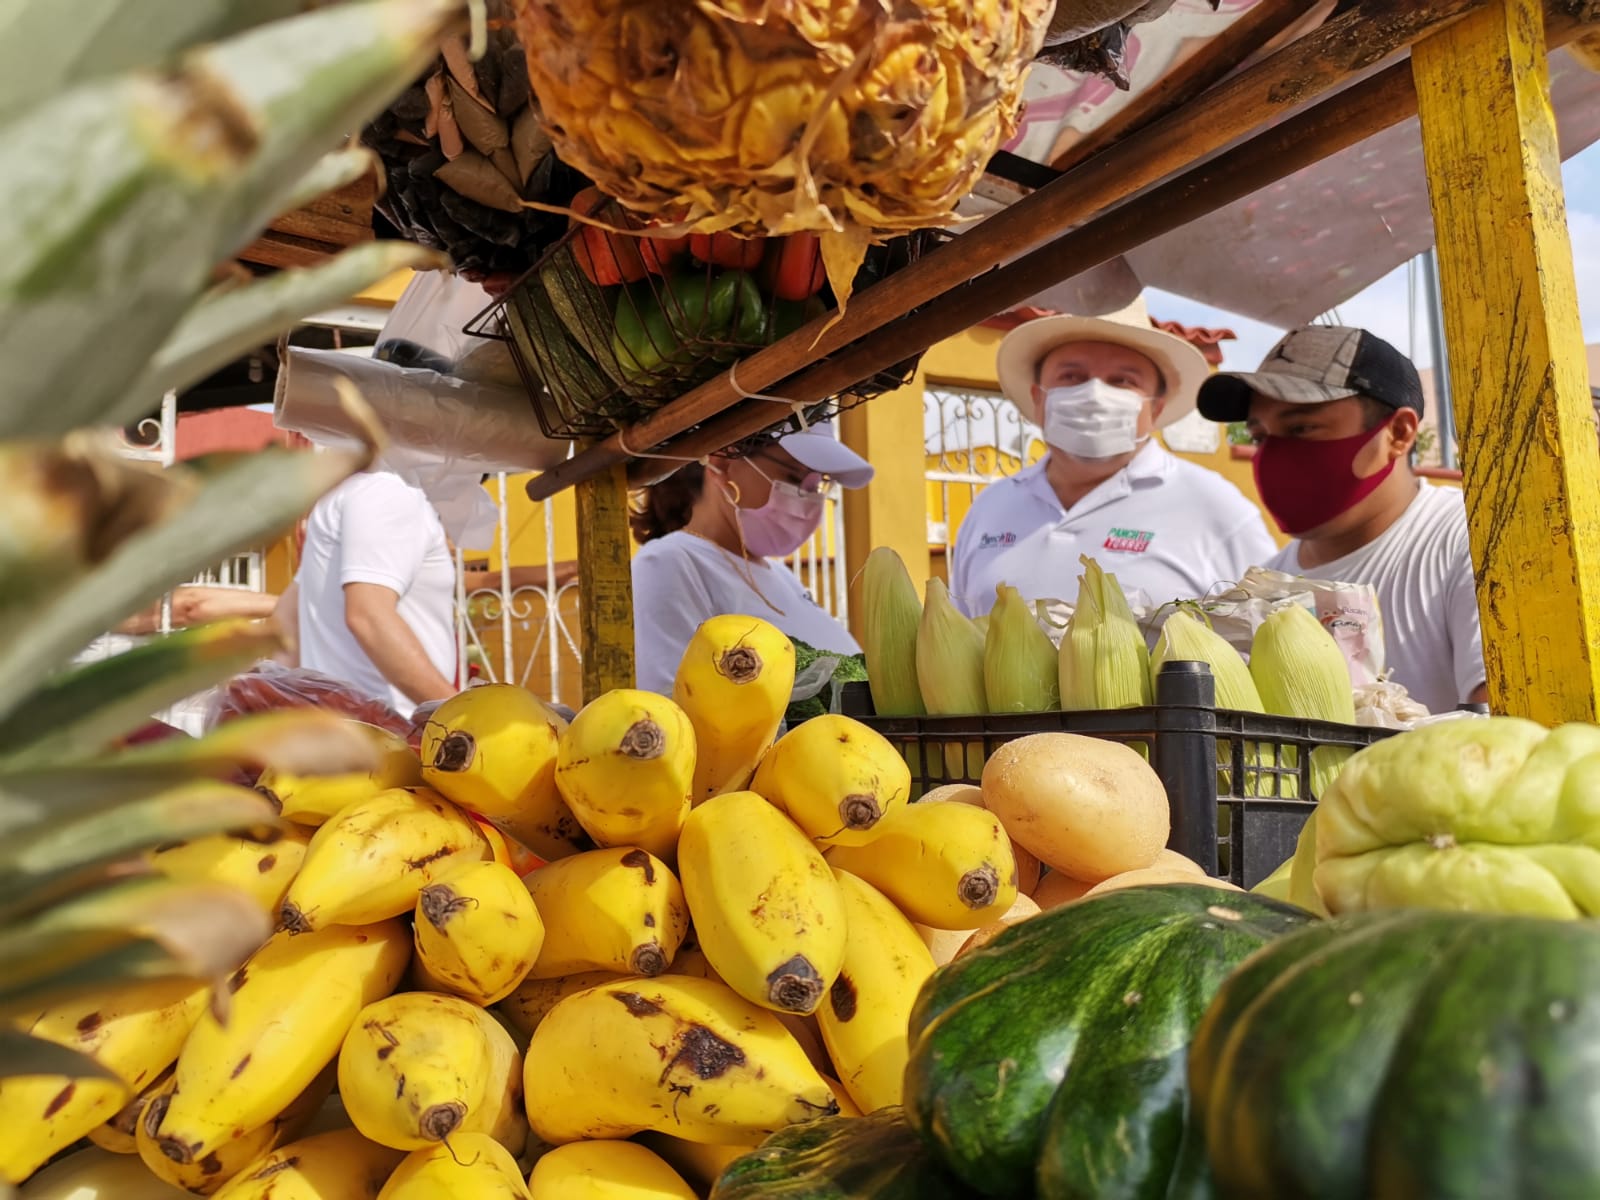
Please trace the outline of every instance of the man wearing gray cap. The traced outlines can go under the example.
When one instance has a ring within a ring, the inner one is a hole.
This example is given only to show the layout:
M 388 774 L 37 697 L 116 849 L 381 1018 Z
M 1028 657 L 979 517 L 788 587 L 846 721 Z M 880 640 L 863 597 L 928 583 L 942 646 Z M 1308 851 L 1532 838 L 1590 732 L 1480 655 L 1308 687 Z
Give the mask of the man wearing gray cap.
M 1254 373 L 1219 373 L 1200 386 L 1198 408 L 1208 420 L 1245 423 L 1256 443 L 1254 478 L 1264 507 L 1293 540 L 1264 566 L 1300 576 L 1372 585 L 1384 620 L 1386 656 L 1393 678 L 1433 712 L 1486 699 L 1485 672 L 1463 493 L 1427 484 L 1413 472 L 1411 460 L 1425 403 L 1416 367 L 1391 345 L 1363 329 L 1308 325 L 1288 332 Z

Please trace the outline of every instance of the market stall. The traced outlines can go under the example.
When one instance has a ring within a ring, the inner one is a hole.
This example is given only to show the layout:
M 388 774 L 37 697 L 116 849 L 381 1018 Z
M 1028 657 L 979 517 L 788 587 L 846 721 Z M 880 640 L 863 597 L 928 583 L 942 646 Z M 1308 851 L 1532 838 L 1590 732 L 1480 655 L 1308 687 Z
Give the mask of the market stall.
M 85 24 L 52 0 L 20 0 L 37 59 L 28 87 L 0 78 L 0 222 L 13 268 L 0 274 L 0 455 L 6 459 L 0 612 L 0 1194 L 40 1199 L 429 1200 L 447 1196 L 1017 1200 L 1583 1197 L 1600 1194 L 1600 884 L 1594 793 L 1600 775 L 1592 612 L 1600 480 L 1562 212 L 1546 53 L 1600 22 L 1593 0 L 1251 5 L 1223 37 L 1141 58 L 1138 29 L 1182 8 L 1155 3 L 865 6 L 839 29 L 822 91 L 859 107 L 845 128 L 750 121 L 738 144 L 851 146 L 864 157 L 928 151 L 956 176 L 923 210 L 896 210 L 887 173 L 866 179 L 880 200 L 826 231 L 782 226 L 789 181 L 742 200 L 723 127 L 677 164 L 690 211 L 626 213 L 551 160 L 621 126 L 641 151 L 677 125 L 599 106 L 594 81 L 655 89 L 685 60 L 805 101 L 816 62 L 765 75 L 818 6 L 640 3 L 623 49 L 593 39 L 608 6 L 523 0 L 521 39 L 444 0 L 327 5 L 172 5 L 167 23 L 118 0 Z M 665 694 L 634 690 L 627 488 L 796 417 L 862 412 L 937 338 L 1084 276 L 1199 218 L 1416 114 L 1430 170 L 1493 709 L 1386 731 L 1354 719 L 1384 696 L 1370 645 L 1345 646 L 1283 580 L 1250 571 L 1229 604 L 1152 612 L 1153 647 L 1118 582 L 1090 557 L 1061 628 L 1012 586 L 979 623 L 880 546 L 861 568 L 865 637 L 857 677 L 762 619 L 729 612 L 696 627 Z M 443 440 L 492 417 L 477 454 L 550 453 L 534 491 L 577 488 L 587 703 L 572 714 L 511 683 L 469 688 L 403 715 L 342 683 L 266 666 L 280 631 L 245 621 L 200 627 L 83 668 L 64 666 L 84 640 L 229 550 L 277 532 L 375 459 L 385 402 L 398 429 Z M 151 471 L 111 455 L 89 427 L 121 424 L 289 324 L 404 268 L 443 269 L 433 249 L 384 240 L 232 289 L 211 283 L 272 217 L 366 176 L 372 157 L 335 146 L 357 125 L 402 185 L 381 201 L 396 232 L 449 249 L 499 298 L 473 326 L 507 348 L 529 412 L 466 385 L 455 352 L 339 370 L 306 351 L 322 453 L 276 448 Z M 992 154 L 1036 52 L 1131 88 L 1113 120 L 1051 148 L 1057 179 Z M 204 737 L 152 736 L 143 714 L 212 683 L 225 699 Z M 923 237 L 929 211 L 1034 187 L 955 237 Z M 584 164 L 635 201 L 661 185 L 636 161 Z M 935 75 L 929 54 L 951 73 L 921 109 L 892 101 Z M 945 161 L 952 129 L 986 153 Z

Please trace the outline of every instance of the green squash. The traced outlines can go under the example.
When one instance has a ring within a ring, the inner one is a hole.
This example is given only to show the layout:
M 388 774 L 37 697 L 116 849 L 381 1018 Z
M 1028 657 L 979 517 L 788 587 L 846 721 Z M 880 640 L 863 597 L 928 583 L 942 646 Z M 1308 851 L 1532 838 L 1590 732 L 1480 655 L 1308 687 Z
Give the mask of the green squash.
M 1516 916 L 1409 910 L 1341 918 L 1276 941 L 1244 965 L 1223 988 L 1197 1033 L 1189 1065 L 1194 1122 L 1207 1148 L 1218 1192 L 1232 1200 L 1513 1200 L 1576 1200 L 1600 1193 L 1600 924 Z
M 905 1105 L 910 1123 L 938 1150 L 949 1168 L 984 1196 L 1049 1200 L 1107 1200 L 1166 1196 L 1176 1174 L 1187 1176 L 1193 1164 L 1178 1172 L 1187 1108 L 1186 1056 L 1193 1031 L 1226 976 L 1259 947 L 1314 920 L 1302 910 L 1257 896 L 1200 885 L 1181 884 L 1120 890 L 1062 907 L 1025 921 L 938 972 L 924 986 L 911 1019 L 912 1050 L 905 1079 Z M 1184 1196 L 1207 1196 L 1204 1178 L 1188 1183 Z
M 769 1137 L 757 1150 L 730 1163 L 711 1192 L 711 1200 L 765 1200 L 972 1200 L 973 1193 L 941 1168 L 928 1148 L 906 1122 L 901 1109 L 895 1105 L 859 1118 L 843 1117 L 824 1119 L 790 1127 Z

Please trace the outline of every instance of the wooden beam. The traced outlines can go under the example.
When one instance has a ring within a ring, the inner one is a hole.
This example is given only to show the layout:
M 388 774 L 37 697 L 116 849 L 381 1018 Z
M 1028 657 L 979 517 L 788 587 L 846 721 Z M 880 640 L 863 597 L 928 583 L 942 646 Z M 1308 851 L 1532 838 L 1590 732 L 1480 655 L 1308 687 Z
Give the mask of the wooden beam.
M 1496 0 L 1415 48 L 1413 60 L 1435 223 L 1453 393 L 1492 709 L 1549 723 L 1600 720 L 1600 456 L 1585 372 L 1585 353 L 1562 187 L 1556 124 L 1550 101 L 1543 14 L 1538 0 Z
M 1106 121 L 1066 147 L 1050 164 L 1056 171 L 1068 171 L 1202 95 L 1271 42 L 1323 4 L 1321 0 L 1260 0 L 1213 38 L 1198 47 Z
M 627 482 L 624 469 L 617 467 L 582 484 L 576 490 L 576 519 L 579 541 L 578 569 L 583 692 L 585 704 L 608 690 L 635 686 L 633 612 Z
M 1359 0 L 1311 33 L 1150 127 L 1138 138 L 1118 144 L 920 259 L 888 280 L 857 293 L 836 325 L 821 317 L 736 365 L 739 384 L 749 393 L 764 392 L 794 372 L 1099 213 L 1357 77 L 1421 37 L 1487 2 L 1480 0 Z M 542 500 L 630 456 L 622 443 L 636 449 L 653 448 L 731 408 L 744 398 L 727 373 L 697 388 L 620 433 L 597 442 L 560 465 L 532 478 L 526 488 L 531 499 Z M 1064 259 L 1050 283 L 1075 272 L 1078 265 Z

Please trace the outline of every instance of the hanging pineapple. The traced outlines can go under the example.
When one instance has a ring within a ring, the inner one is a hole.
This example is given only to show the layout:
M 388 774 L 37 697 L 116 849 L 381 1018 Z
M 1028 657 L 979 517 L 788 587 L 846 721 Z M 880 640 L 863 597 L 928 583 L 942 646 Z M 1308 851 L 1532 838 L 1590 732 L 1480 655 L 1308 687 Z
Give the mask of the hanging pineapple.
M 900 233 L 947 223 L 1017 124 L 1024 76 L 1044 36 L 1053 0 L 513 0 L 531 81 L 559 155 L 630 209 L 704 233 L 773 234 L 819 232 L 830 282 L 842 306 L 868 244 Z

